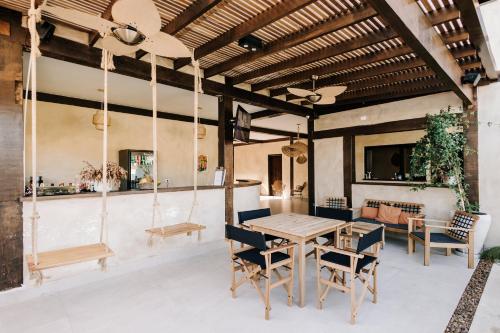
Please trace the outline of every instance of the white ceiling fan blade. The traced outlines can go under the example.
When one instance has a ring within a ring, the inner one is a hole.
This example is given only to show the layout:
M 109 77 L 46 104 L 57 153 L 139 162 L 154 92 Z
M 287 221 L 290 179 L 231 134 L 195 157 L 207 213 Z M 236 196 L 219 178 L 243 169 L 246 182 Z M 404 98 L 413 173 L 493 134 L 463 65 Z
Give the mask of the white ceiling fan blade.
M 287 88 L 288 92 L 294 95 L 301 97 L 305 97 L 314 94 L 310 91 L 305 89 L 295 88 Z
M 330 86 L 328 87 L 324 87 L 316 90 L 317 93 L 320 94 L 325 97 L 333 96 L 337 96 L 343 93 L 347 88 L 346 86 Z
M 336 101 L 336 97 L 334 96 L 322 96 L 322 98 L 317 102 L 313 104 L 321 105 L 334 104 Z
M 109 31 L 113 27 L 115 27 L 119 25 L 104 19 L 98 16 L 85 13 L 76 10 L 53 6 L 44 6 L 43 10 L 55 16 L 64 20 L 86 28 L 92 29 L 102 33 Z
M 119 0 L 112 6 L 112 16 L 114 21 L 123 24 L 129 25 L 134 27 L 146 36 L 152 36 L 161 30 L 161 20 L 160 15 L 155 5 L 152 0 Z
M 176 58 L 181 58 L 190 57 L 191 53 L 187 47 L 177 38 L 168 34 L 162 32 L 158 32 L 152 36 L 145 39 L 143 43 L 140 44 L 140 48 L 150 53 L 165 57 Z
M 111 36 L 105 36 L 102 41 L 102 44 L 103 48 L 104 48 L 112 53 L 117 56 L 130 55 L 134 54 L 139 48 L 136 46 L 130 46 L 123 43 L 117 40 L 115 37 Z

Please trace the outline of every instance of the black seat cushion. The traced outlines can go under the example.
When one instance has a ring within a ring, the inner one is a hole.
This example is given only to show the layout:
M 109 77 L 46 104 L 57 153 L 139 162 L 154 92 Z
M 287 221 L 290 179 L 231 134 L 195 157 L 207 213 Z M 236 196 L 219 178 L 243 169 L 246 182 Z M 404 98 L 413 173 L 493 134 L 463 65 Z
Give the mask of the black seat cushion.
M 253 248 L 236 254 L 235 255 L 243 260 L 259 265 L 263 269 L 267 268 L 266 267 L 265 259 L 264 255 L 260 254 L 261 250 Z M 271 263 L 274 263 L 291 258 L 289 255 L 281 252 L 275 252 L 271 254 Z
M 265 240 L 268 241 L 272 241 L 274 240 L 281 239 L 280 237 L 272 236 L 274 235 L 265 234 Z
M 431 233 L 430 236 L 430 242 L 441 243 L 443 243 L 464 244 L 465 242 L 455 239 L 446 234 L 440 233 Z M 411 234 L 415 236 L 420 239 L 425 240 L 425 233 L 423 232 L 412 232 Z
M 328 261 L 335 264 L 347 267 L 350 267 L 350 256 L 334 252 L 329 252 L 321 255 L 321 260 Z M 363 258 L 358 259 L 356 269 L 356 273 L 359 273 L 360 270 L 371 263 L 376 260 L 376 257 L 365 255 Z
M 354 218 L 353 222 L 363 222 L 377 224 L 384 224 L 381 222 L 377 221 L 374 219 L 360 217 L 355 219 Z

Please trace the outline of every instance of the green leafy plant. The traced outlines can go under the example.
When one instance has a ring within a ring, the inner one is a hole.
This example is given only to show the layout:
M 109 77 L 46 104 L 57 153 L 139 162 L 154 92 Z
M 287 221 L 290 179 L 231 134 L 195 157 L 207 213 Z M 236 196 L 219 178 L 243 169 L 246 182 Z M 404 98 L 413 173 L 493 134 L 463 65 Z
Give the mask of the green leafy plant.
M 410 161 L 410 166 L 411 178 L 417 175 L 428 175 L 431 181 L 416 185 L 412 189 L 416 191 L 425 189 L 430 186 L 437 187 L 447 186 L 454 191 L 457 199 L 457 208 L 466 211 L 477 211 L 478 205 L 469 201 L 467 193 L 469 188 L 464 179 L 463 158 L 472 151 L 466 145 L 467 141 L 463 130 L 467 123 L 461 114 L 451 112 L 451 107 L 441 110 L 439 114 L 427 114 L 426 119 L 426 134 L 417 142 Z
M 491 261 L 493 262 L 500 261 L 500 246 L 496 246 L 486 250 L 481 253 L 481 259 Z

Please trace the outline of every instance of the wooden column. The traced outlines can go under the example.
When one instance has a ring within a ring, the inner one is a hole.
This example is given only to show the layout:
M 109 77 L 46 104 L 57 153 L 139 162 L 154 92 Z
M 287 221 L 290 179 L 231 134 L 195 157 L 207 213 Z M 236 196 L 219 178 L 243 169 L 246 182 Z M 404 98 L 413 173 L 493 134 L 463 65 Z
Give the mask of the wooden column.
M 294 196 L 293 195 L 294 183 L 294 161 L 293 157 L 290 157 L 290 182 L 290 197 Z M 290 145 L 293 144 L 294 140 L 293 137 L 290 137 Z
M 227 224 L 233 224 L 233 197 L 234 175 L 234 157 L 233 134 L 233 127 L 231 121 L 233 117 L 233 99 L 225 95 L 219 97 L 218 110 L 219 123 L 218 124 L 218 136 L 219 140 L 218 145 L 218 152 L 219 166 L 223 166 L 226 170 L 225 185 L 225 219 Z
M 343 175 L 344 191 L 344 195 L 347 199 L 347 203 L 349 207 L 352 207 L 352 185 L 355 180 L 355 173 L 354 152 L 355 146 L 354 141 L 355 137 L 352 135 L 343 135 Z
M 314 117 L 309 117 L 307 122 L 308 138 L 308 179 L 307 183 L 308 191 L 309 211 L 309 215 L 315 215 L 315 172 L 314 167 L 315 169 L 314 156 L 314 140 L 313 142 L 314 134 Z
M 0 283 L 0 291 L 21 286 L 23 279 L 23 230 L 22 205 L 19 199 L 23 194 L 23 126 L 22 103 L 22 48 L 21 43 L 24 37 L 21 28 L 21 17 L 19 13 L 7 10 L 0 9 L 0 157 Z
M 468 190 L 468 195 L 470 203 L 479 203 L 479 190 L 478 167 L 478 110 L 477 87 L 473 87 L 473 104 L 467 107 L 464 103 L 465 116 L 468 124 L 464 130 L 467 140 L 467 145 L 471 152 L 465 155 L 464 162 L 464 178 L 469 187 Z

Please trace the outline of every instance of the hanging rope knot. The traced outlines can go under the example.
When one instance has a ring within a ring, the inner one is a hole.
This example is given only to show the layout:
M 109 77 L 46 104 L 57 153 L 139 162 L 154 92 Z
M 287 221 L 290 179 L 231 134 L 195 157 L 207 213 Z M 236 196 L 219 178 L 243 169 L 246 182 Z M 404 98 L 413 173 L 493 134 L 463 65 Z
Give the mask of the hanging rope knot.
M 104 69 L 105 67 L 105 63 L 107 60 L 108 70 L 112 71 L 116 69 L 114 63 L 113 59 L 113 55 L 109 50 L 103 49 L 102 50 L 101 65 L 101 69 Z
M 36 9 L 34 8 L 30 8 L 28 12 L 28 29 L 30 33 L 31 39 L 31 52 L 33 52 L 34 53 L 36 57 L 40 57 L 41 53 L 39 49 L 40 42 L 40 38 L 38 32 L 36 28 L 36 24 L 41 21 L 41 12 L 42 6 L 41 6 Z
M 151 58 L 151 77 L 150 86 L 152 87 L 157 85 L 157 72 L 156 59 L 156 55 L 154 54 L 150 54 Z
M 198 86 L 198 92 L 202 94 L 204 93 L 202 87 L 202 79 L 200 65 L 199 61 L 194 59 L 194 50 L 191 56 L 191 61 L 192 65 L 194 68 L 195 84 L 199 85 Z

